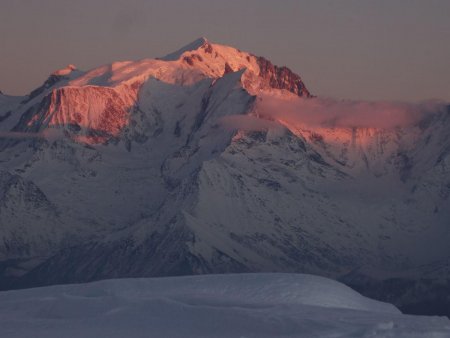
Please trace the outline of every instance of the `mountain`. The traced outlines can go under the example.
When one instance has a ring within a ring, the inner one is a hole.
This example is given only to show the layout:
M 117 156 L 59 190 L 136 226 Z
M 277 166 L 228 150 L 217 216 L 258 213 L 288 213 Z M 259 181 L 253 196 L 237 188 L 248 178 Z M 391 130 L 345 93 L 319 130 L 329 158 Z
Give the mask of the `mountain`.
M 394 306 L 366 298 L 338 282 L 316 276 L 296 274 L 230 274 L 220 275 L 108 280 L 84 284 L 62 285 L 7 292 L 0 292 L 0 336 L 5 337 L 114 337 L 245 337 L 367 337 L 448 337 L 450 333 L 450 321 L 446 318 L 402 315 Z
M 163 58 L 118 62 L 84 72 L 71 65 L 50 75 L 43 85 L 24 97 L 0 96 L 0 284 L 3 289 L 88 281 L 109 278 L 240 272 L 306 272 L 339 279 L 366 295 L 392 302 L 402 309 L 415 313 L 448 313 L 450 282 L 450 201 L 450 110 L 447 106 L 422 115 L 411 123 L 390 128 L 353 125 L 315 125 L 293 117 L 286 107 L 303 102 L 318 104 L 321 100 L 312 96 L 299 76 L 287 68 L 276 66 L 266 59 L 202 38 Z

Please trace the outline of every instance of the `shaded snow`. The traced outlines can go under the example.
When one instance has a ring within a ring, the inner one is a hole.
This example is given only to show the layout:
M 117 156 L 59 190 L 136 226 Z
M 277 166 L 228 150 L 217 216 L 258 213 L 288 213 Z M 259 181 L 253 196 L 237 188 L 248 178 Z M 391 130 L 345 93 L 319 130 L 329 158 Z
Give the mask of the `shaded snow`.
M 175 61 L 179 59 L 185 52 L 197 50 L 198 49 L 208 42 L 206 38 L 202 37 L 194 41 L 174 52 L 167 55 L 160 59 L 167 61 Z
M 450 337 L 450 323 L 447 318 L 410 316 L 403 315 L 394 306 L 366 298 L 338 282 L 310 275 L 292 274 L 242 274 L 238 275 L 217 275 L 186 277 L 108 280 L 87 284 L 56 286 L 0 293 L 0 336 L 5 337 L 168 337 L 396 337 Z

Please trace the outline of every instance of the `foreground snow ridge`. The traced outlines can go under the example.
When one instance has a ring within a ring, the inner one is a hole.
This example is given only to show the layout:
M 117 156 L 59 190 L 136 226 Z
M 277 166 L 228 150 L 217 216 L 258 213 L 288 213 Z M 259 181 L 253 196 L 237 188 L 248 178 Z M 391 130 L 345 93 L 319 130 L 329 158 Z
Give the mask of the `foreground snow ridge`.
M 366 298 L 341 283 L 325 278 L 302 274 L 234 274 L 224 275 L 108 280 L 86 284 L 55 286 L 0 293 L 0 337 L 176 337 L 450 337 L 450 322 L 447 318 L 411 316 L 404 315 L 392 305 Z

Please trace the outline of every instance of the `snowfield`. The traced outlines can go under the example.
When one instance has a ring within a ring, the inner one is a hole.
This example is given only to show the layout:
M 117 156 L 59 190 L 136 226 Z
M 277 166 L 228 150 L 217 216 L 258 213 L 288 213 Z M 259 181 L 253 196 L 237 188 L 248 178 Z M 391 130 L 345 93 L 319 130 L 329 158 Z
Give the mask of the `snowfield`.
M 25 337 L 65 338 L 76 337 L 278 337 L 450 337 L 450 321 L 444 317 L 428 317 L 404 315 L 392 305 L 364 297 L 341 283 L 325 278 L 302 274 L 232 274 L 201 276 L 107 280 L 85 284 L 63 285 L 0 293 L 0 338 Z

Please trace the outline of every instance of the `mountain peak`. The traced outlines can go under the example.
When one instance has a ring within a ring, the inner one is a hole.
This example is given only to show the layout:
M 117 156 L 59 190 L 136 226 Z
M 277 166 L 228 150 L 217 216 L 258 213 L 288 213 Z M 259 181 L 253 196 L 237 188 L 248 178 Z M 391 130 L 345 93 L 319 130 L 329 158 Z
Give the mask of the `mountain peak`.
M 77 67 L 75 65 L 71 64 L 70 64 L 65 67 L 61 69 L 55 71 L 50 75 L 61 76 L 65 76 L 71 73 L 76 70 L 77 70 Z
M 22 103 L 26 103 L 43 93 L 47 90 L 51 88 L 58 83 L 61 83 L 61 81 L 66 80 L 66 81 L 83 73 L 77 69 L 78 68 L 71 63 L 64 68 L 54 71 L 41 86 L 32 91 L 28 96 Z
M 209 43 L 209 42 L 205 37 L 201 37 L 186 45 L 178 50 L 163 57 L 161 59 L 165 61 L 174 61 L 178 60 L 183 53 L 196 50 Z

